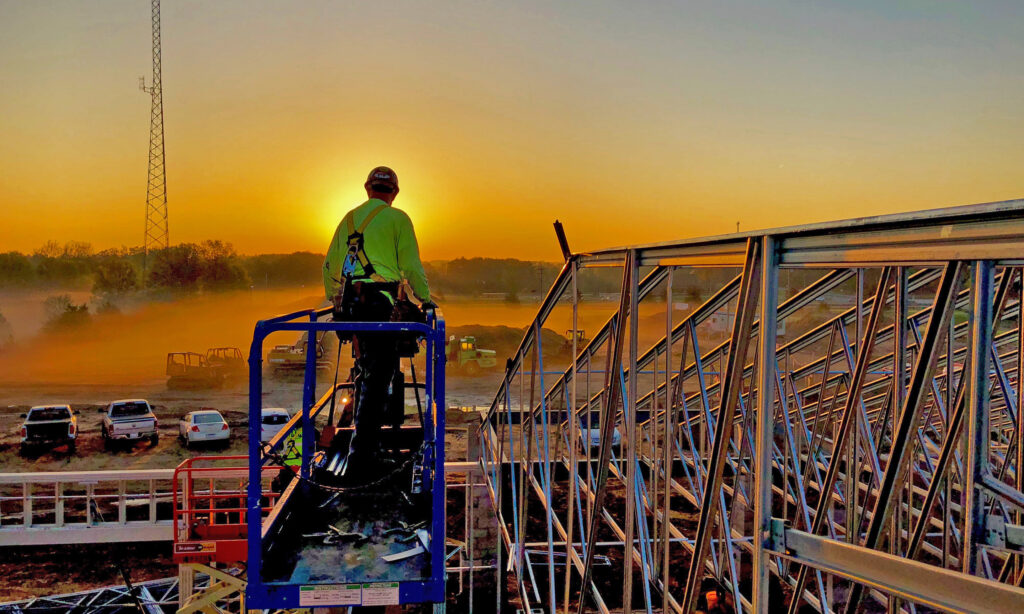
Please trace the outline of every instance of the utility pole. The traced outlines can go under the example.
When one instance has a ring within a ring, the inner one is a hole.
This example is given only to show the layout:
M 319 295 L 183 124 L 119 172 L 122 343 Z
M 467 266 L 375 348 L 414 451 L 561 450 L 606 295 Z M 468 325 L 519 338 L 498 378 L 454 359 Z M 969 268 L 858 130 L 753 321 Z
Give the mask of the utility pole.
M 165 164 L 164 123 L 163 110 L 162 87 L 161 34 L 160 0 L 151 0 L 152 18 L 152 80 L 150 86 L 146 85 L 144 77 L 140 77 L 140 89 L 151 96 L 151 111 L 148 174 L 144 243 L 143 273 L 145 277 L 150 250 L 167 249 L 169 242 Z

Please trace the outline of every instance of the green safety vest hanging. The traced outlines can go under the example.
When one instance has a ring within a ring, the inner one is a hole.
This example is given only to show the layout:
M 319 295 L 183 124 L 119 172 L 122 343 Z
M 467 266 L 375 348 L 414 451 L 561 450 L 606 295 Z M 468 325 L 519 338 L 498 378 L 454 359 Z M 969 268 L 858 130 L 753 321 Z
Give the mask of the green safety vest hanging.
M 302 430 L 301 425 L 296 425 L 286 438 L 283 447 L 283 464 L 286 466 L 300 466 L 302 461 Z

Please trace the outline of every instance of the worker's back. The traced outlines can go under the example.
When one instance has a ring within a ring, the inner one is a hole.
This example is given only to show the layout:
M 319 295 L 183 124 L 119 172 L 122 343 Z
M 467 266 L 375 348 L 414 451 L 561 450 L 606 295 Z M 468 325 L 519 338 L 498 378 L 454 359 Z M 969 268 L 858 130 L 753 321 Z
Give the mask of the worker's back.
M 345 275 L 345 259 L 349 252 L 349 238 L 353 231 L 361 232 L 363 250 L 376 275 L 385 282 L 400 282 L 403 278 L 409 281 L 414 294 L 422 301 L 430 300 L 429 288 L 419 255 L 418 247 L 411 220 L 405 212 L 375 198 L 371 198 L 348 213 L 339 225 L 330 244 L 324 266 L 324 280 L 326 296 L 330 299 L 337 293 Z M 371 279 L 363 267 L 357 261 L 351 274 L 351 280 Z

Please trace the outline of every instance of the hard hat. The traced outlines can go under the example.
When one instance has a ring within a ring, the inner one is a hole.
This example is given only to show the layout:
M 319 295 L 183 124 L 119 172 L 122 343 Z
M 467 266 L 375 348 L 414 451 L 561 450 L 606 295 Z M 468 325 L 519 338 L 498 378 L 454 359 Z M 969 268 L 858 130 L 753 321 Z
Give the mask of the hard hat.
M 397 191 L 399 188 L 397 174 L 390 168 L 386 166 L 379 166 L 370 171 L 366 181 L 366 185 L 387 185 Z

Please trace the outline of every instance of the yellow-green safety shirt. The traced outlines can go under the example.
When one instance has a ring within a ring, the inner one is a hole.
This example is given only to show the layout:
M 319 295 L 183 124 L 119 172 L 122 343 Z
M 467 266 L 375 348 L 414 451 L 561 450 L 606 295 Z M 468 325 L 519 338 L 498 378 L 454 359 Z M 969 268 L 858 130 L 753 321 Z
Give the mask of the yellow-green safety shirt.
M 370 222 L 363 232 L 365 254 L 374 267 L 374 271 L 389 282 L 400 282 L 403 278 L 408 281 L 416 298 L 422 301 L 430 301 L 429 285 L 419 255 L 418 245 L 411 220 L 405 212 L 391 206 L 379 199 L 370 199 L 352 210 L 354 227 L 358 228 L 368 215 L 381 204 L 385 207 Z M 348 250 L 348 229 L 343 218 L 335 232 L 328 249 L 323 268 L 323 278 L 326 296 L 328 301 L 337 294 L 343 281 L 341 272 Z M 365 275 L 357 262 L 354 279 L 358 280 Z

